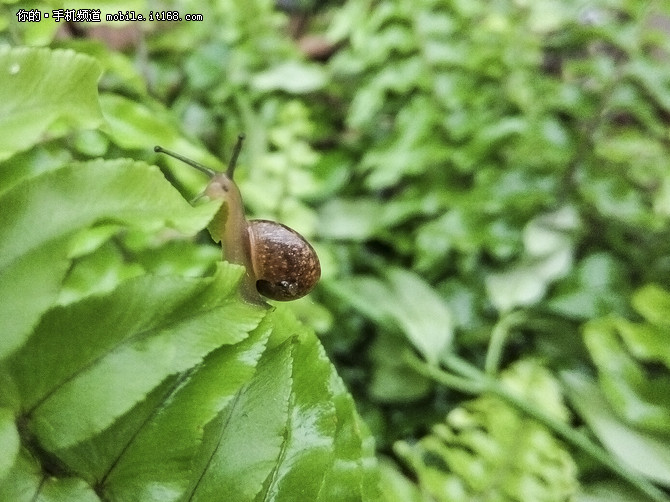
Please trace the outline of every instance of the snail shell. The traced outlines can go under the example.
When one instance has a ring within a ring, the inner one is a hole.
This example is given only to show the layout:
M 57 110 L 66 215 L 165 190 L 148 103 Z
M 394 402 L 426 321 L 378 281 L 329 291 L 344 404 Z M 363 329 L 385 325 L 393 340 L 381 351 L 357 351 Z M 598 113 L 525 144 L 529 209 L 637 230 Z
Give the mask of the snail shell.
M 279 301 L 289 301 L 302 297 L 311 291 L 319 280 L 321 272 L 319 260 L 314 249 L 299 233 L 280 223 L 266 220 L 251 220 L 248 224 L 248 232 L 253 272 L 256 282 L 257 291 L 265 297 Z

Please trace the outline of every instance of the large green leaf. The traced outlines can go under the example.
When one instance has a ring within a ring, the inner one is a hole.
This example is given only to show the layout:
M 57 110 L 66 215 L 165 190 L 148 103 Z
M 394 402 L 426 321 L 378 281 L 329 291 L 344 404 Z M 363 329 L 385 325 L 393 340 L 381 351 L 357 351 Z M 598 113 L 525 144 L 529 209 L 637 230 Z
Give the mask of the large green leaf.
M 46 131 L 53 136 L 63 135 L 63 126 L 83 128 L 94 128 L 103 121 L 97 97 L 97 82 L 102 70 L 95 59 L 69 50 L 53 50 L 34 48 L 12 48 L 3 45 L 0 49 L 0 131 L 0 160 L 6 159 L 16 152 L 25 150 L 41 140 Z
M 147 232 L 155 232 L 167 226 L 188 234 L 196 233 L 211 218 L 216 208 L 216 203 L 204 205 L 193 208 L 167 183 L 157 168 L 142 163 L 123 160 L 73 164 L 27 179 L 0 195 L 0 297 L 4 298 L 0 305 L 0 360 L 21 345 L 43 312 L 54 302 L 69 263 L 70 242 L 78 233 L 95 224 L 115 222 L 138 227 Z
M 241 267 L 223 263 L 215 277 L 183 279 L 171 276 L 143 276 L 123 282 L 112 291 L 48 310 L 27 343 L 5 361 L 6 384 L 17 390 L 24 441 L 57 470 L 80 478 L 55 478 L 69 498 L 90 485 L 110 500 L 205 500 L 253 500 L 260 492 L 274 500 L 366 500 L 376 499 L 376 473 L 371 439 L 356 414 L 353 403 L 313 334 L 305 330 L 284 307 L 273 312 L 240 302 L 235 286 L 241 275 Z M 36 493 L 47 496 L 39 474 L 40 468 L 20 456 L 0 486 L 0 493 Z
M 217 420 L 208 426 L 203 444 L 202 459 L 190 491 L 194 500 L 265 500 L 368 500 L 376 498 L 375 469 L 369 437 L 355 415 L 351 400 L 315 338 L 287 330 L 287 326 L 300 328 L 284 310 L 270 315 L 270 321 L 277 327 L 271 336 L 270 347 L 265 353 L 251 382 L 242 389 Z
M 170 275 L 144 275 L 118 283 L 110 292 L 86 295 L 75 301 L 53 307 L 43 315 L 25 342 L 2 363 L 3 399 L 16 410 L 7 414 L 4 440 L 10 454 L 17 449 L 14 415 L 19 414 L 22 443 L 30 449 L 30 457 L 9 455 L 0 492 L 10 498 L 24 493 L 49 499 L 88 500 L 96 492 L 111 500 L 179 500 L 191 493 L 197 500 L 218 500 L 222 492 L 230 494 L 230 500 L 251 500 L 261 491 L 278 500 L 293 500 L 305 494 L 310 500 L 373 500 L 376 496 L 375 464 L 371 439 L 357 416 L 351 400 L 313 334 L 306 331 L 284 308 L 271 312 L 239 301 L 236 285 L 242 275 L 242 267 L 221 263 L 215 276 L 186 278 Z M 66 477 L 56 476 L 44 485 L 40 466 L 29 459 L 36 456 Z M 87 247 L 80 238 L 71 248 L 83 252 Z
M 161 392 L 156 400 L 150 400 L 151 415 L 136 429 L 130 429 L 127 440 L 120 449 L 118 430 L 124 431 L 122 427 L 114 427 L 92 443 L 104 442 L 114 454 L 109 456 L 96 477 L 104 480 L 104 491 L 110 498 L 122 500 L 139 497 L 143 500 L 175 500 L 188 486 L 192 477 L 193 460 L 201 446 L 204 427 L 235 399 L 241 388 L 254 375 L 258 361 L 265 348 L 271 324 L 263 321 L 243 342 L 234 346 L 225 346 L 212 353 L 199 365 L 170 383 L 169 392 Z M 91 456 L 89 451 L 79 457 L 79 471 L 85 473 Z M 161 499 L 156 498 L 155 491 L 156 486 L 161 486 Z
M 269 478 L 281 457 L 288 418 L 292 368 L 291 341 L 286 341 L 282 346 L 265 354 L 251 383 L 240 392 L 218 419 L 208 426 L 203 446 L 209 451 L 200 457 L 206 462 L 200 468 L 202 475 L 195 477 L 190 499 L 198 500 L 212 500 L 216 495 L 228 500 L 254 500 L 261 490 L 265 480 Z
M 205 355 L 224 344 L 238 343 L 257 325 L 263 314 L 262 310 L 233 301 L 236 293 L 234 286 L 242 274 L 238 267 L 225 267 L 216 281 L 204 279 L 186 281 L 169 277 L 144 276 L 124 283 L 110 295 L 87 298 L 76 304 L 56 308 L 46 314 L 27 343 L 7 361 L 21 396 L 22 410 L 33 433 L 46 449 L 56 450 L 71 446 L 101 431 L 143 398 L 167 376 L 188 369 L 202 360 Z M 72 351 L 73 346 L 86 347 L 86 351 Z

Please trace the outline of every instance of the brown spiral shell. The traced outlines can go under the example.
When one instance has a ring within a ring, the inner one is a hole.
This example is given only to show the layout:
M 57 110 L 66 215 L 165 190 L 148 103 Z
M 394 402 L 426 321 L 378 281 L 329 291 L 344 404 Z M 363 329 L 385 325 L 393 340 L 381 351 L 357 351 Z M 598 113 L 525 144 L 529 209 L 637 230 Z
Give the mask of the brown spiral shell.
M 314 249 L 299 233 L 280 223 L 266 220 L 250 220 L 248 230 L 252 264 L 258 292 L 270 299 L 281 301 L 287 301 L 299 298 L 310 292 L 319 280 L 321 272 L 319 260 Z

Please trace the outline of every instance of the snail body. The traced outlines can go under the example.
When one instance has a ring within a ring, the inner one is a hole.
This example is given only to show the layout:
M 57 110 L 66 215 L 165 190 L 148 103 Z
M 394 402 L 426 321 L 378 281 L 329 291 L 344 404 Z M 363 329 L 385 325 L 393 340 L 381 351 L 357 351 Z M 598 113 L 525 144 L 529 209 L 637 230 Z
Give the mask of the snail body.
M 223 258 L 232 263 L 243 265 L 246 271 L 241 287 L 241 293 L 246 300 L 256 303 L 263 303 L 262 295 L 270 299 L 280 301 L 288 301 L 301 298 L 312 290 L 320 278 L 320 264 L 314 248 L 296 231 L 280 223 L 267 220 L 246 220 L 241 194 L 233 179 L 234 170 L 244 137 L 240 135 L 226 172 L 217 172 L 185 157 L 156 146 L 153 151 L 167 154 L 188 164 L 210 176 L 210 181 L 203 193 L 210 198 L 223 200 L 222 214 L 215 219 L 217 227 L 213 229 L 214 239 L 220 239 L 223 249 Z

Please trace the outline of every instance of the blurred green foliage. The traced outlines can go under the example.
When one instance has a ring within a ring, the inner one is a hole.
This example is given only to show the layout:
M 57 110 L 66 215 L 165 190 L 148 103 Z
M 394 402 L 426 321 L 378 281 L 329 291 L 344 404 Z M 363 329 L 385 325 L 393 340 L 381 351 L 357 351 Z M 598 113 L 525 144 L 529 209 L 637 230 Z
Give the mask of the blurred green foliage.
M 569 454 L 546 428 L 509 406 L 497 397 L 485 395 L 450 411 L 445 422 L 434 425 L 431 433 L 413 445 L 401 441 L 395 444 L 395 450 L 417 475 L 421 486 L 437 501 L 499 500 L 524 501 L 532 500 L 563 501 L 573 497 L 577 489 L 576 466 Z M 562 402 L 559 384 L 548 371 L 536 363 L 526 360 L 514 365 L 500 376 L 503 385 L 511 385 L 535 405 L 564 420 L 569 414 Z
M 281 11 L 269 0 L 245 2 L 178 2 L 171 8 L 205 14 L 203 23 L 160 23 L 139 29 L 123 51 L 113 49 L 88 34 L 54 40 L 51 25 L 18 26 L 10 21 L 1 36 L 11 44 L 50 44 L 94 56 L 102 66 L 100 105 L 106 124 L 98 130 L 52 135 L 39 152 L 21 154 L 26 171 L 62 155 L 78 158 L 127 156 L 154 161 L 151 148 L 156 142 L 216 168 L 225 163 L 239 130 L 249 137 L 241 159 L 240 186 L 251 215 L 285 222 L 312 240 L 323 262 L 323 280 L 313 295 L 290 306 L 303 321 L 316 329 L 386 457 L 381 467 L 382 479 L 409 500 L 467 500 L 476 493 L 484 500 L 668 500 L 670 458 L 667 344 L 667 297 L 670 287 L 670 7 L 663 0 L 350 0 Z M 528 388 L 539 384 L 518 370 L 531 367 L 552 392 L 546 398 L 562 405 L 564 392 L 580 427 L 571 428 L 570 414 L 553 414 L 521 391 L 526 407 L 483 381 Z M 204 270 L 170 258 L 193 255 L 195 261 L 212 259 L 179 244 L 159 258 L 149 256 L 139 236 L 134 258 L 157 271 L 163 261 L 179 273 L 196 275 Z M 498 468 L 510 478 L 544 447 L 536 478 L 505 491 L 505 476 L 496 484 L 485 478 Z M 202 189 L 203 178 L 163 159 L 166 176 L 190 199 Z M 458 380 L 441 380 L 411 361 L 414 354 L 456 376 Z M 62 298 L 71 295 L 88 268 L 81 266 L 68 280 Z M 483 374 L 459 372 L 453 356 L 483 369 Z M 143 1 L 125 1 L 123 9 L 147 10 Z M 592 437 L 603 447 L 597 452 L 579 441 Z M 110 249 L 110 261 L 118 270 L 122 255 Z M 515 454 L 484 455 L 490 446 Z M 507 442 L 519 429 L 524 432 L 511 447 Z

